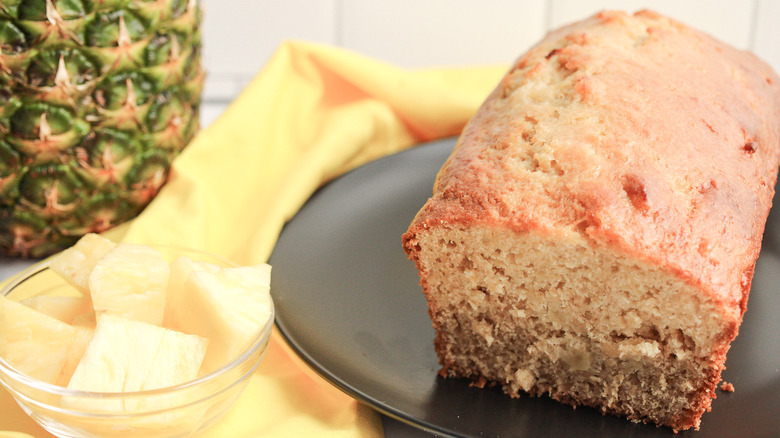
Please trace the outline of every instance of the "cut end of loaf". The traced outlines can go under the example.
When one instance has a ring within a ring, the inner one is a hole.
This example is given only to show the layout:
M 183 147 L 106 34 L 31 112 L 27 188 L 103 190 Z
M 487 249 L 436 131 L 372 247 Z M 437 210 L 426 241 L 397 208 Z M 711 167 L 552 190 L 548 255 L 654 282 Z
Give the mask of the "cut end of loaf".
M 728 320 L 718 303 L 710 300 L 699 289 L 661 268 L 591 245 L 578 234 L 552 237 L 488 226 L 452 227 L 413 228 L 404 236 L 405 248 L 418 267 L 436 333 L 435 346 L 444 375 L 499 385 L 512 397 L 524 392 L 533 395 L 547 395 L 565 403 L 595 407 L 604 412 L 682 430 L 698 428 L 702 414 L 709 409 L 722 370 L 728 345 L 736 333 L 737 322 Z

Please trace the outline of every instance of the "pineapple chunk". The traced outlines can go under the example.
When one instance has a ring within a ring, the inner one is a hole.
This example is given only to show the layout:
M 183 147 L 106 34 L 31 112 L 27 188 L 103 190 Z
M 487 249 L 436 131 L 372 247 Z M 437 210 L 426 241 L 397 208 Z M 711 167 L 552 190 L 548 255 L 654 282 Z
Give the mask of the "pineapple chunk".
M 147 390 L 166 387 L 195 379 L 205 357 L 209 340 L 200 336 L 187 334 L 162 328 L 164 331 L 160 347 L 155 357 L 155 364 L 143 385 L 143 389 Z
M 82 326 L 73 326 L 76 333 L 71 347 L 68 352 L 61 371 L 55 383 L 60 386 L 66 386 L 70 380 L 85 352 L 87 347 L 93 336 L 94 332 L 93 328 Z
M 88 297 L 88 280 L 92 270 L 103 255 L 116 246 L 115 243 L 97 234 L 90 233 L 85 235 L 73 246 L 53 256 L 50 262 L 50 268 Z
M 210 345 L 205 358 L 202 372 L 210 372 L 225 365 L 235 358 L 258 333 L 271 315 L 270 281 L 271 267 L 266 264 L 248 267 L 221 268 L 217 271 L 193 269 L 184 282 L 171 283 L 168 294 L 178 297 L 177 313 L 170 318 L 171 327 L 186 332 L 210 339 Z
M 165 295 L 169 274 L 169 266 L 159 251 L 147 246 L 131 244 L 119 244 L 104 255 L 96 264 L 89 277 L 88 285 L 96 315 L 111 314 L 156 325 L 162 325 L 165 304 Z
M 70 389 L 103 392 L 126 392 L 150 390 L 175 385 L 192 380 L 196 377 L 206 351 L 208 340 L 197 336 L 184 334 L 143 322 L 103 313 L 98 319 L 94 334 L 68 385 Z M 76 397 L 64 397 L 63 406 L 107 412 L 135 411 L 149 408 L 154 403 L 139 399 L 127 400 L 87 400 Z
M 65 359 L 65 362 L 62 366 L 62 370 L 55 383 L 60 386 L 68 386 L 68 383 L 76 370 L 76 368 L 84 355 L 95 331 L 94 328 L 79 326 L 72 326 L 76 331 L 76 335 Z
M 185 284 L 191 273 L 195 271 L 201 271 L 214 273 L 222 269 L 219 265 L 192 259 L 186 256 L 180 256 L 170 264 L 170 272 L 169 281 L 166 293 L 166 299 L 163 326 L 175 329 L 179 329 L 176 321 L 189 318 L 190 316 L 185 314 L 187 310 L 186 302 L 189 298 L 187 296 L 187 288 Z
M 49 383 L 55 383 L 67 359 L 74 341 L 78 335 L 77 330 L 69 325 L 0 295 L 0 356 L 19 371 L 27 375 Z
M 30 297 L 19 302 L 24 305 L 68 324 L 72 324 L 74 320 L 77 316 L 91 312 L 92 308 L 91 302 L 87 297 L 61 296 L 46 296 L 42 295 Z
M 92 310 L 76 316 L 72 321 L 71 325 L 75 327 L 81 327 L 85 328 L 94 329 L 96 325 L 96 313 Z

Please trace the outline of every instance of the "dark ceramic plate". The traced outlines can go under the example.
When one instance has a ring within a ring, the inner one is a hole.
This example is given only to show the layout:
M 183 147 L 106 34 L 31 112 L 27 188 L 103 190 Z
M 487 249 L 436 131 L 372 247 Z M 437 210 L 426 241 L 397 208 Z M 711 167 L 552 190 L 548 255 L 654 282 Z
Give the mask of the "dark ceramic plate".
M 731 348 L 723 378 L 737 388 L 733 394 L 719 391 L 711 412 L 704 415 L 701 431 L 675 435 L 668 429 L 634 423 L 587 408 L 574 409 L 545 398 L 509 398 L 496 389 L 476 389 L 463 380 L 440 378 L 432 341 L 434 335 L 413 263 L 407 260 L 401 248 L 401 235 L 430 194 L 434 177 L 454 145 L 454 138 L 423 145 L 370 163 L 340 177 L 316 192 L 283 230 L 270 260 L 273 267 L 272 288 L 280 331 L 304 360 L 326 379 L 351 396 L 385 414 L 422 429 L 444 435 L 490 437 L 726 437 L 780 437 L 780 219 L 780 211 L 775 210 L 770 217 L 748 307 L 740 335 Z

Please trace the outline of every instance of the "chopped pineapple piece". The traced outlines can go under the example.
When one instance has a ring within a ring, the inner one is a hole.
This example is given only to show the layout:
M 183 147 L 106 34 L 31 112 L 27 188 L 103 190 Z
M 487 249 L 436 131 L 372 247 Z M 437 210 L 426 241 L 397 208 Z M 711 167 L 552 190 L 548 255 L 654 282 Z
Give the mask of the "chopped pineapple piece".
M 132 320 L 103 313 L 98 319 L 94 334 L 68 385 L 70 389 L 103 392 L 126 392 L 150 390 L 187 382 L 197 377 L 209 340 L 200 337 L 177 332 L 140 321 Z M 63 398 L 63 406 L 106 412 L 116 412 L 126 410 L 135 411 L 149 407 L 144 400 L 87 400 L 76 397 Z
M 203 366 L 203 372 L 209 372 L 225 365 L 235 358 L 260 331 L 271 315 L 270 282 L 271 267 L 266 264 L 256 266 L 221 268 L 216 272 L 194 269 L 184 282 L 171 283 L 168 293 L 179 297 L 178 312 L 171 321 L 172 327 L 184 332 L 202 336 L 211 340 Z
M 88 285 L 96 315 L 111 314 L 156 325 L 162 325 L 165 304 L 165 295 L 169 274 L 169 266 L 159 251 L 148 246 L 132 244 L 119 244 L 104 255 L 96 264 L 89 277 Z
M 50 262 L 50 268 L 87 296 L 89 295 L 88 286 L 88 282 L 89 276 L 93 268 L 103 255 L 116 246 L 115 243 L 97 234 L 91 233 L 85 235 L 77 241 L 75 245 L 53 256 Z
M 205 357 L 209 340 L 200 336 L 186 334 L 168 329 L 160 328 L 164 331 L 160 347 L 154 359 L 155 364 L 145 381 L 143 385 L 143 390 L 162 388 L 182 383 L 195 379 Z
M 35 296 L 24 299 L 19 303 L 66 323 L 71 324 L 77 316 L 91 312 L 92 308 L 91 300 L 86 297 L 64 296 Z
M 77 336 L 77 330 L 65 323 L 11 300 L 4 296 L 0 296 L 0 356 L 19 371 L 27 375 L 49 383 L 54 383 L 62 370 L 72 346 Z
M 175 329 L 178 329 L 176 321 L 189 318 L 185 313 L 187 308 L 186 301 L 188 300 L 186 282 L 192 272 L 197 271 L 202 271 L 216 273 L 222 268 L 215 264 L 193 259 L 186 256 L 180 256 L 171 263 L 169 281 L 166 293 L 166 299 L 163 326 Z
M 69 349 L 61 371 L 55 383 L 60 386 L 67 386 L 74 372 L 82 358 L 94 334 L 94 329 L 90 327 L 80 326 L 73 326 L 76 333 L 70 349 Z
M 92 329 L 94 329 L 96 325 L 96 314 L 93 309 L 89 311 L 78 315 L 72 320 L 71 325 L 75 327 L 82 327 Z

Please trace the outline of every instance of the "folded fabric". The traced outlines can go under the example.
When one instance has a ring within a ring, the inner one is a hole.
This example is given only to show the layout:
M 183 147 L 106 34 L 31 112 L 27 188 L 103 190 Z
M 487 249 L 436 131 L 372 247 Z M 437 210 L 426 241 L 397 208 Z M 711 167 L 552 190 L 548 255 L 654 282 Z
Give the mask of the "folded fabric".
M 506 66 L 493 66 L 409 71 L 335 47 L 303 42 L 286 42 L 279 49 L 265 67 L 217 121 L 201 132 L 173 164 L 170 181 L 141 215 L 131 222 L 106 234 L 113 239 L 146 244 L 166 244 L 194 248 L 218 254 L 242 265 L 266 262 L 283 226 L 319 186 L 349 169 L 425 141 L 456 135 L 505 72 Z M 373 437 L 382 436 L 381 420 L 372 410 L 356 402 L 318 376 L 291 351 L 279 333 L 274 331 L 267 355 L 233 409 L 203 435 L 209 437 L 306 436 Z M 0 430 L 23 432 L 35 436 L 47 436 L 15 406 L 6 392 L 0 390 Z

